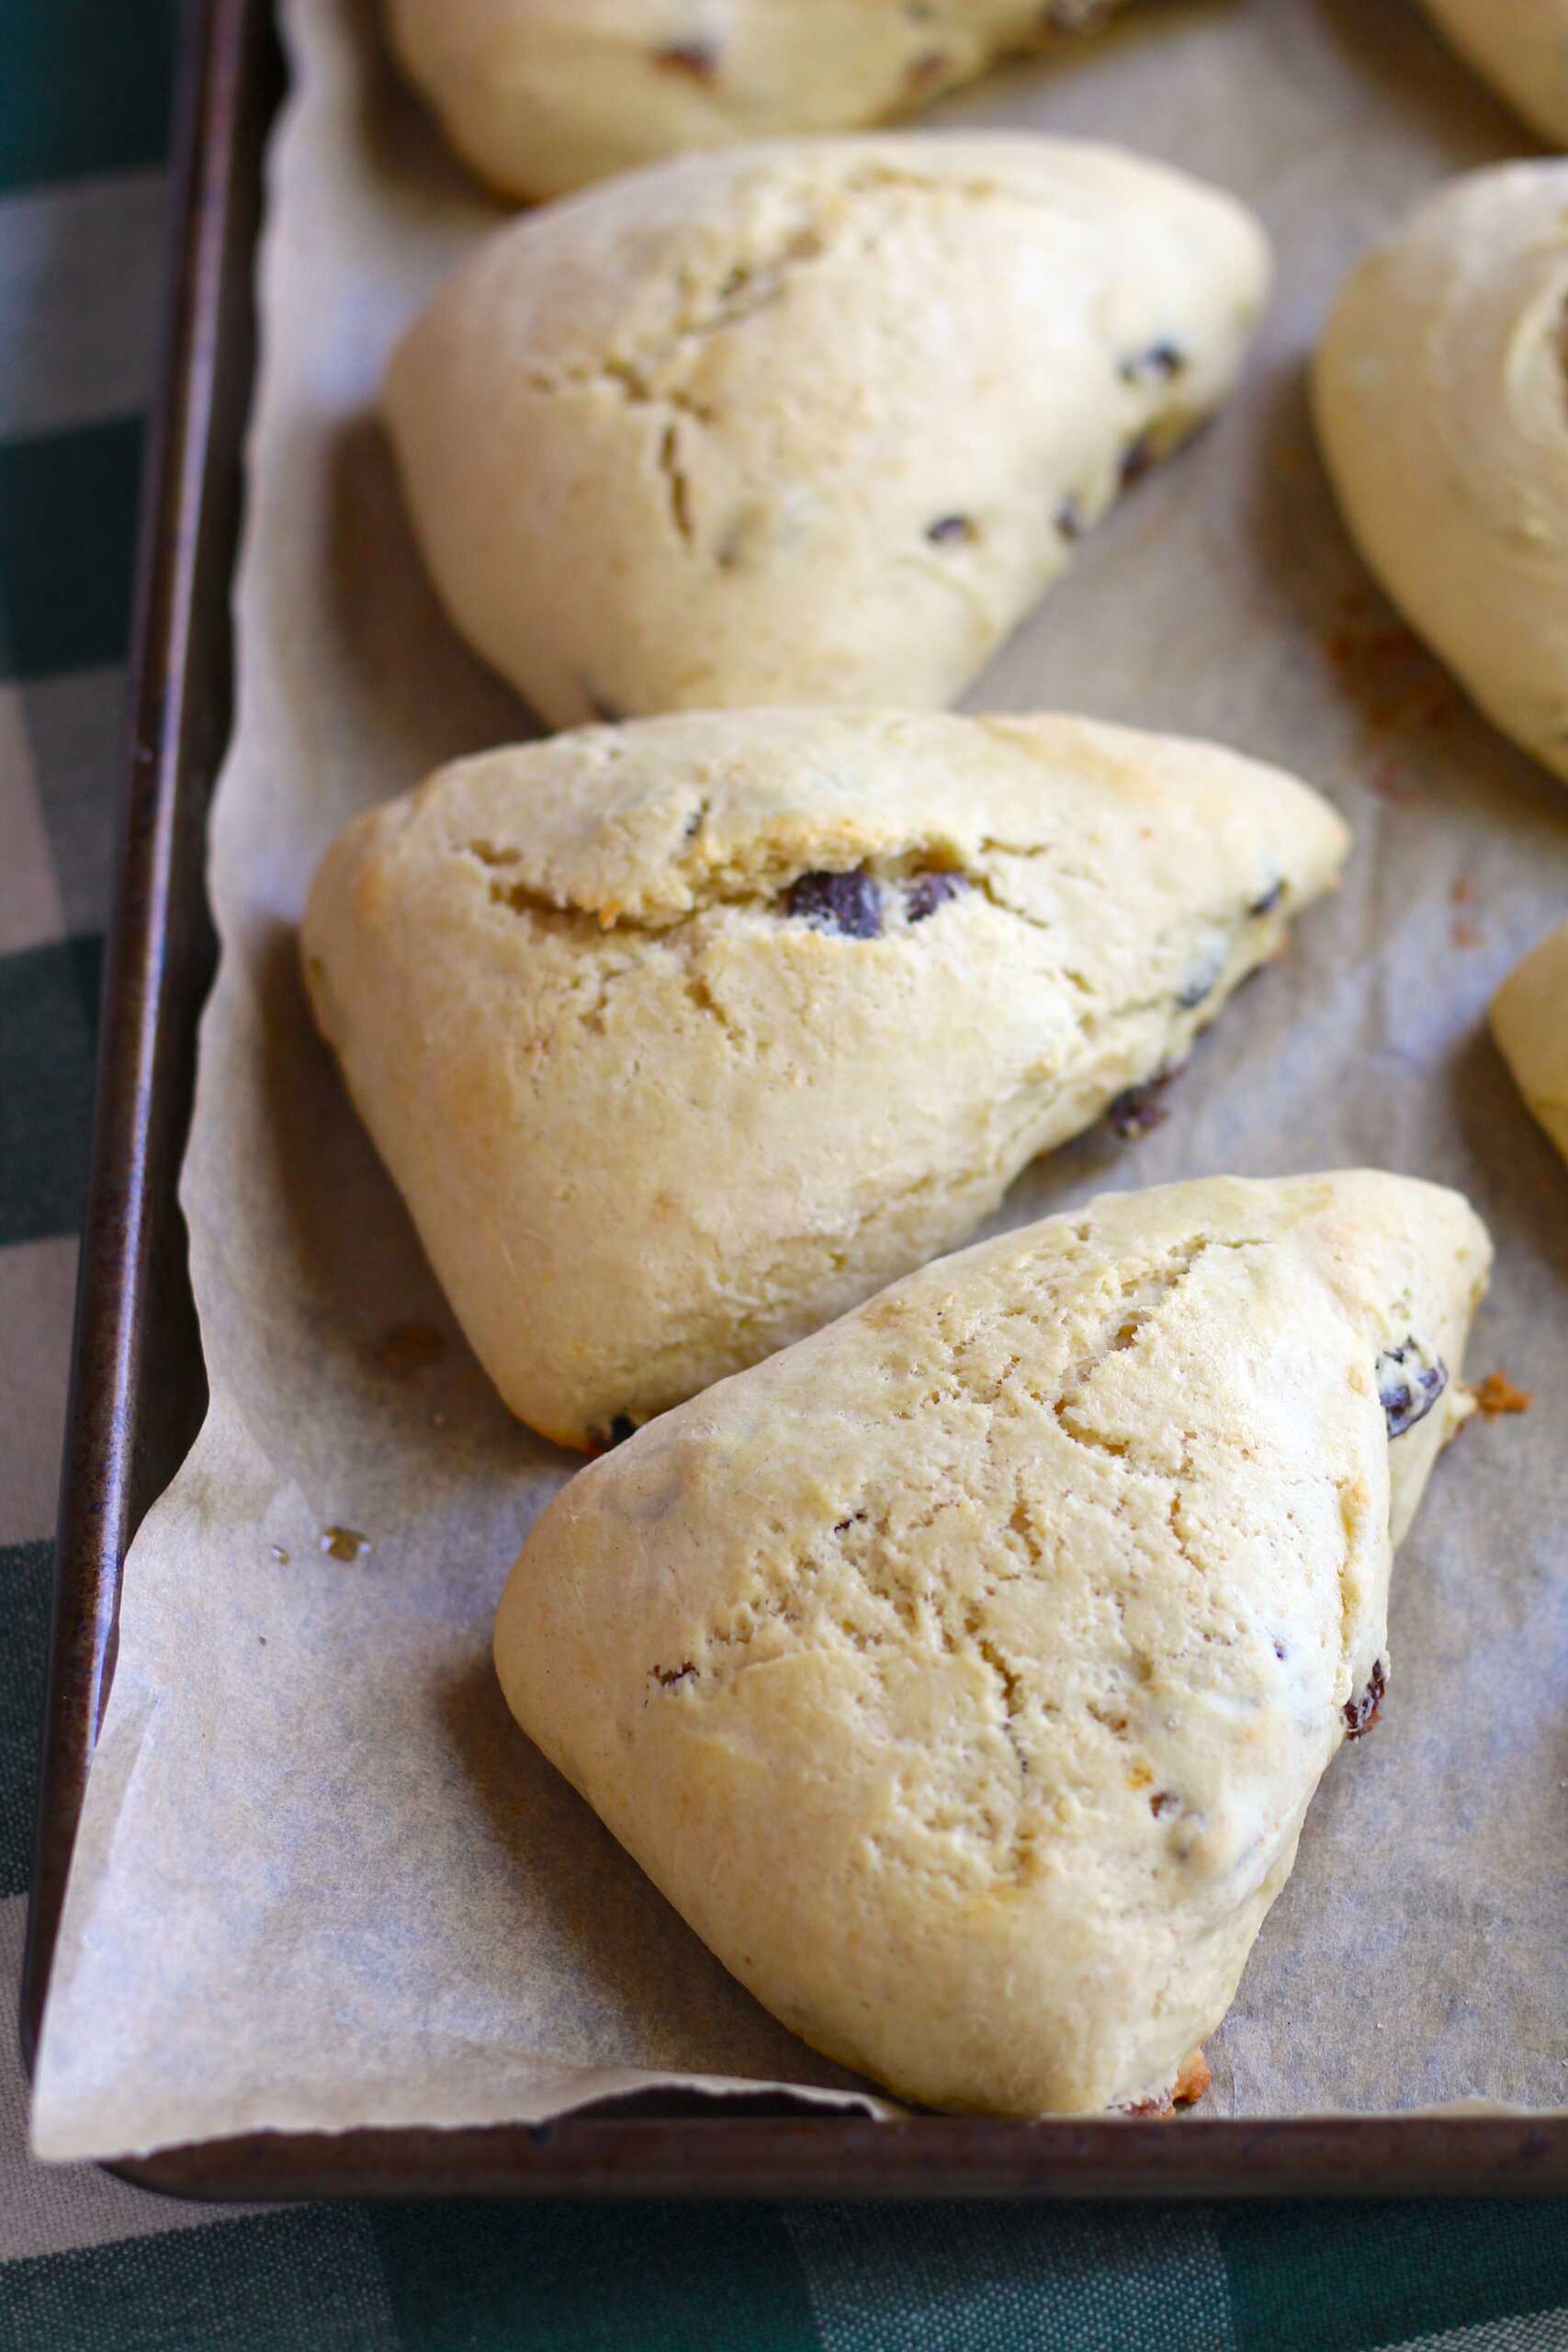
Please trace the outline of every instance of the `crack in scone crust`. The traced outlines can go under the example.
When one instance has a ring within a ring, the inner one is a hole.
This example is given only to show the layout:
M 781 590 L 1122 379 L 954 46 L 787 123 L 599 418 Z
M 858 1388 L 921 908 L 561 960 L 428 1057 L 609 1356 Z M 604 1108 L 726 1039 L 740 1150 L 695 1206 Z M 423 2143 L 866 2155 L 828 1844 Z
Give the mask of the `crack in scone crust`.
M 999 178 L 927 175 L 917 169 L 866 164 L 815 187 L 803 182 L 793 198 L 794 220 L 750 250 L 692 258 L 662 288 L 662 302 L 645 286 L 640 307 L 662 308 L 667 315 L 629 345 L 581 353 L 525 369 L 528 390 L 549 401 L 606 393 L 631 410 L 661 413 L 653 463 L 667 485 L 670 536 L 691 552 L 709 555 L 720 571 L 734 570 L 762 527 L 762 507 L 743 503 L 705 532 L 698 525 L 699 502 L 707 506 L 694 472 L 700 436 L 731 435 L 734 422 L 723 380 L 723 362 L 710 348 L 786 300 L 798 278 L 834 261 L 872 254 L 897 223 L 889 198 L 940 208 L 1012 205 L 1047 220 L 1054 210 L 1048 199 Z M 1168 340 L 1115 361 L 1120 385 L 1137 403 L 1124 428 L 1124 454 L 1118 472 L 1100 483 L 1063 483 L 1056 504 L 1074 509 L 1075 527 L 1060 534 L 1056 562 L 1065 560 L 1066 545 L 1100 518 L 1118 492 L 1186 439 L 1201 414 L 1179 387 L 1186 360 Z M 947 537 L 973 546 L 981 535 L 973 517 L 949 516 Z M 941 521 L 926 534 L 938 546 L 943 537 Z M 742 211 L 735 233 L 741 237 L 750 224 Z
M 1224 1793 L 1161 1725 L 1181 1705 L 1299 1708 L 1302 1736 L 1326 1753 L 1336 1739 L 1362 1587 L 1349 1562 L 1376 1542 L 1376 1528 L 1348 1514 L 1334 1474 L 1280 1464 L 1277 1524 L 1215 1518 L 1217 1502 L 1246 1493 L 1254 1450 L 1245 1427 L 1195 1414 L 1148 1427 L 1142 1407 L 1160 1356 L 1214 1312 L 1214 1295 L 1190 1296 L 1213 1260 L 1228 1261 L 1261 1309 L 1282 1237 L 1178 1236 L 1154 1256 L 1103 1265 L 1086 1224 L 1055 1248 L 1037 1295 L 973 1327 L 938 1306 L 922 1332 L 919 1383 L 896 1407 L 902 1479 L 875 1478 L 848 1510 L 797 1550 L 769 1530 L 742 1596 L 690 1632 L 678 1680 L 656 1665 L 650 1677 L 688 1708 L 710 1706 L 735 1677 L 807 1650 L 852 1653 L 859 1665 L 854 1701 L 868 1731 L 898 1753 L 898 1682 L 947 1660 L 955 1689 L 975 1668 L 936 1773 L 924 1757 L 897 1764 L 894 1838 L 917 1831 L 919 1866 L 938 1874 L 980 1867 L 994 1883 L 1029 1881 L 1049 1867 L 1050 1846 L 1076 1810 L 1104 1804 L 1104 1754 L 1113 1749 L 1124 1824 L 1146 1849 L 1147 1869 L 1190 1880 L 1189 1898 L 1232 1903 L 1253 1892 L 1247 1863 L 1266 1856 L 1263 1826 L 1227 1820 Z M 1029 1660 L 1008 1592 L 1032 1586 L 1025 1611 L 1056 1615 L 1061 1584 L 1079 1572 L 1053 1497 L 1058 1481 L 1073 1487 L 1100 1528 L 1104 1576 L 1077 1590 L 1074 1642 L 1085 1670 L 1055 1685 Z M 1314 1507 L 1320 1523 L 1344 1531 L 1336 1585 L 1319 1595 L 1322 1644 L 1308 1659 L 1292 1628 L 1303 1594 L 1247 1592 L 1246 1555 L 1262 1540 L 1291 1554 L 1305 1591 L 1318 1565 L 1292 1533 Z M 1140 1634 L 1140 1589 L 1162 1575 L 1180 1609 Z M 1093 1461 L 1091 1485 L 1050 1445 L 1053 1432 Z
M 1174 447 L 1226 397 L 1261 307 L 1270 266 L 1258 225 L 1218 191 L 1103 147 L 995 136 L 923 142 L 896 138 L 754 146 L 743 156 L 695 158 L 513 225 L 479 248 L 410 330 L 389 363 L 385 408 L 416 530 L 434 581 L 459 629 L 552 726 L 684 708 L 948 704 L 1068 562 L 1072 545 L 1148 463 Z M 978 402 L 987 434 L 961 428 Z

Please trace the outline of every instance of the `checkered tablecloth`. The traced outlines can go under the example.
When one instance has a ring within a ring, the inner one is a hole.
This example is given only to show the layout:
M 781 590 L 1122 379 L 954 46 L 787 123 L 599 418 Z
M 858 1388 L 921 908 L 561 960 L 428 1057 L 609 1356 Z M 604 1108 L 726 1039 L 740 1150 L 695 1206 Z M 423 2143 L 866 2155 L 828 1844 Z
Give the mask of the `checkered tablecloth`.
M 310 2207 L 234 2214 L 156 2201 L 93 2170 L 40 2171 L 25 2155 L 25 2088 L 9 2036 L 0 2039 L 0 2352 L 231 2346 L 237 2352 L 457 2352 L 457 2347 L 682 2352 L 1014 2352 L 1014 2347 L 1335 2352 L 1415 2343 L 1484 2352 L 1568 2352 L 1568 2205 L 1368 2208 Z M 22 1938 L 60 1440 L 90 1102 L 96 993 L 108 888 L 135 505 L 163 276 L 164 167 L 176 0 L 0 0 L 0 1989 L 12 2005 Z

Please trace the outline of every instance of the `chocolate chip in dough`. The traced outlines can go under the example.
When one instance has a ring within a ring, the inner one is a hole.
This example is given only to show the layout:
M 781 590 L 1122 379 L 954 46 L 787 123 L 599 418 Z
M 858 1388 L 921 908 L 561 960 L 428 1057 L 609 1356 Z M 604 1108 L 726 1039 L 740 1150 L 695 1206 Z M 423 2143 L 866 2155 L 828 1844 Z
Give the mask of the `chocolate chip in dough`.
M 655 62 L 662 70 L 684 74 L 701 83 L 712 83 L 717 76 L 721 52 L 717 41 L 700 37 L 694 37 L 669 43 L 654 51 Z
M 1224 949 L 1217 946 L 1205 961 L 1191 971 L 1175 997 L 1179 1009 L 1190 1010 L 1202 1003 L 1213 992 L 1224 973 L 1227 958 Z
M 863 867 L 846 872 L 810 872 L 798 876 L 784 895 L 788 915 L 851 938 L 872 939 L 880 936 L 882 929 L 881 890 L 874 877 Z
M 1125 1140 L 1137 1139 L 1163 1123 L 1169 1114 L 1163 1096 L 1179 1073 L 1179 1068 L 1158 1073 L 1142 1083 L 1124 1090 L 1111 1101 L 1106 1114 L 1114 1131 Z
M 1124 357 L 1120 363 L 1118 372 L 1122 380 L 1130 384 L 1140 385 L 1169 381 L 1179 375 L 1187 364 L 1186 355 L 1176 343 L 1160 339 L 1140 352 Z
M 1390 1440 L 1398 1438 L 1413 1428 L 1430 1411 L 1448 1385 L 1448 1370 L 1441 1359 L 1431 1354 L 1411 1335 L 1403 1344 L 1378 1356 L 1376 1367 L 1379 1397 L 1384 1410 Z
M 1122 487 L 1129 487 L 1148 472 L 1156 462 L 1156 446 L 1153 432 L 1145 432 L 1134 437 L 1123 450 L 1120 469 L 1120 480 Z
M 908 921 L 912 924 L 926 921 L 942 905 L 953 899 L 969 887 L 966 877 L 960 874 L 945 871 L 934 871 L 915 876 L 907 888 L 905 903 Z
M 1361 1737 L 1379 1720 L 1380 1703 L 1386 1691 L 1386 1677 L 1382 1661 L 1379 1658 L 1373 1665 L 1369 1681 L 1360 1693 L 1345 1702 L 1342 1712 L 1347 1726 L 1347 1737 L 1353 1740 Z

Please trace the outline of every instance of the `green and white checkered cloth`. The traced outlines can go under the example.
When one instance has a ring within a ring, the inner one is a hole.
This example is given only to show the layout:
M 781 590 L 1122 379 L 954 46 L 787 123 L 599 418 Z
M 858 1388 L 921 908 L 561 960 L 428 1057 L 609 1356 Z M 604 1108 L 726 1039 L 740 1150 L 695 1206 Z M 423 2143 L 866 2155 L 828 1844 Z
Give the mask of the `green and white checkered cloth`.
M 1016 2347 L 1335 2352 L 1413 2343 L 1480 2352 L 1568 2352 L 1568 2205 L 1262 2208 L 314 2206 L 237 2214 L 159 2202 L 92 2170 L 41 2171 L 25 2154 L 25 2086 L 8 2036 L 0 2040 L 0 2352 L 224 2346 L 248 2352 L 450 2352 L 459 2347 L 604 2352 L 1016 2352 Z M 59 1452 L 86 1143 L 142 423 L 162 285 L 164 146 L 176 0 L 0 0 L 0 1990 L 12 2004 L 20 1956 Z

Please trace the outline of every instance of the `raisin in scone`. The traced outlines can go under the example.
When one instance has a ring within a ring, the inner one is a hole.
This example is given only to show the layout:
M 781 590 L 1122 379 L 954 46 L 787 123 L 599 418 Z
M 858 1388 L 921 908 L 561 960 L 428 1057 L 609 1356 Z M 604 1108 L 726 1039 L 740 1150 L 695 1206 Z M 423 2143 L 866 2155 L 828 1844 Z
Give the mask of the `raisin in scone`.
M 1356 1171 L 1258 1183 L 1223 1177 L 1100 1200 L 925 1268 L 827 1329 L 667 1416 L 573 1479 L 530 1535 L 503 1593 L 495 1634 L 496 1665 L 513 1714 L 729 1969 L 806 2041 L 908 2098 L 939 2107 L 1025 2114 L 1159 2103 L 1230 2003 L 1249 1950 L 1292 1867 L 1306 1805 L 1340 1742 L 1368 1728 L 1387 1684 L 1389 1568 L 1439 1448 L 1471 1407 L 1458 1379 L 1466 1330 L 1490 1263 L 1486 1233 L 1461 1196 L 1410 1179 Z
M 1111 150 L 1022 135 L 806 141 L 660 165 L 522 219 L 485 240 L 403 338 L 387 373 L 384 406 L 419 541 L 447 611 L 465 637 L 553 726 L 682 708 L 785 704 L 940 706 L 955 698 L 1067 562 L 1070 547 L 1133 475 L 1190 430 L 1229 390 L 1265 296 L 1269 265 L 1263 233 L 1238 204 L 1179 174 Z
M 1366 254 L 1343 288 L 1316 357 L 1313 389 L 1319 437 L 1348 528 L 1382 585 L 1494 722 L 1558 775 L 1568 778 L 1568 410 L 1563 374 L 1563 315 L 1568 298 L 1568 162 L 1514 163 L 1462 177 L 1426 200 Z
M 1543 138 L 1557 145 L 1568 144 L 1568 0 L 1423 0 L 1427 11 L 1467 60 Z
M 843 131 L 911 112 L 975 77 L 1003 54 L 1055 48 L 1110 17 L 1116 0 L 389 0 L 390 32 L 408 75 L 437 108 L 452 143 L 481 178 L 518 199 L 552 196 L 675 153 L 797 133 Z
M 1348 837 L 1334 812 L 1294 779 L 1218 749 L 1073 719 L 768 712 L 674 716 L 466 760 L 355 822 L 325 858 L 304 922 L 305 973 L 317 1016 L 471 1342 L 513 1411 L 565 1444 L 589 1446 L 803 1335 L 972 1230 L 1027 1160 L 1092 1123 L 1121 1091 L 1177 1062 L 1242 978 L 1281 945 L 1291 917 L 1335 881 Z
M 1499 1047 L 1529 1107 L 1563 1156 L 1568 1159 L 1568 920 L 1563 921 L 1521 960 L 1496 991 L 1491 1005 L 1491 1025 Z

